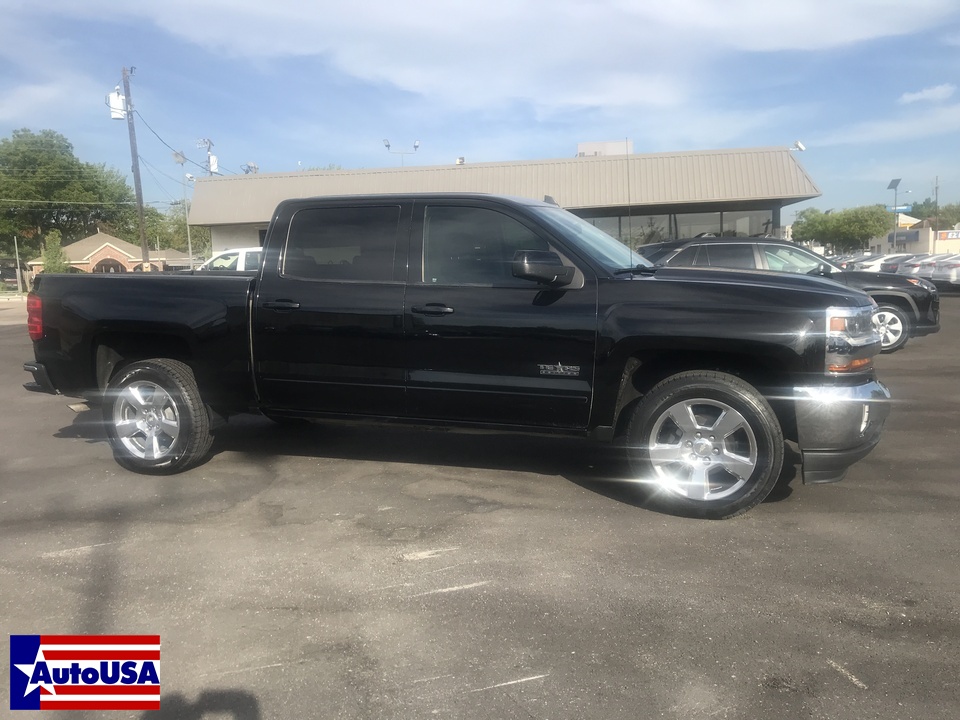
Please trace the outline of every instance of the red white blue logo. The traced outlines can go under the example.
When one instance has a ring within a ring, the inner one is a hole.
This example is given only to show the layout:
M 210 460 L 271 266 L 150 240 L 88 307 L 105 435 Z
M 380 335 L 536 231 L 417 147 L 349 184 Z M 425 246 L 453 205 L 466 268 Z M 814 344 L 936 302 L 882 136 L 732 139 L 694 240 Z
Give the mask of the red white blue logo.
M 160 635 L 10 635 L 10 701 L 12 710 L 159 710 L 161 693 L 159 675 Z

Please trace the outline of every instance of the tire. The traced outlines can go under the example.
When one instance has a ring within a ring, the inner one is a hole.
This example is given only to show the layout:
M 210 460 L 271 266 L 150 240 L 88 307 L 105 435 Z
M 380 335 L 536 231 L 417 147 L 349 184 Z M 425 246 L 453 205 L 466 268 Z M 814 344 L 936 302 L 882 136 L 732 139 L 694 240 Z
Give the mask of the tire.
M 158 474 L 180 472 L 200 462 L 207 454 L 212 444 L 209 415 L 200 395 L 193 372 L 185 363 L 169 359 L 151 359 L 130 364 L 120 369 L 109 382 L 103 407 L 105 425 L 116 461 L 125 468 L 137 472 Z
M 727 519 L 744 513 L 761 502 L 777 484 L 783 464 L 784 440 L 780 423 L 767 401 L 755 388 L 736 377 L 725 373 L 709 371 L 693 371 L 676 374 L 659 383 L 634 407 L 626 429 L 628 456 L 633 478 L 639 483 L 649 506 L 674 514 L 704 519 Z
M 881 337 L 881 353 L 891 353 L 903 347 L 910 338 L 911 330 L 911 323 L 905 312 L 896 306 L 890 305 L 880 305 L 874 315 L 874 324 Z

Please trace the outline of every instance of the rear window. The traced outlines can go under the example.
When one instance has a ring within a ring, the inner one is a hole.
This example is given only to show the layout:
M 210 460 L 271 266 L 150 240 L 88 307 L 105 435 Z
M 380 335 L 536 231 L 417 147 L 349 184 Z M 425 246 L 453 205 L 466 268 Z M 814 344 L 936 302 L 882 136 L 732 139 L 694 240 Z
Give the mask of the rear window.
M 654 264 L 657 264 L 676 250 L 676 246 L 652 246 L 648 247 L 644 246 L 637 247 L 637 252 Z
M 297 212 L 292 219 L 282 262 L 282 272 L 284 276 L 308 280 L 336 280 L 376 282 L 388 281 L 392 279 L 400 212 L 400 206 L 360 207 L 329 207 L 304 209 Z
M 755 269 L 756 265 L 753 246 L 745 244 L 707 244 L 700 247 L 701 251 L 697 261 L 697 265 L 708 265 L 712 267 Z

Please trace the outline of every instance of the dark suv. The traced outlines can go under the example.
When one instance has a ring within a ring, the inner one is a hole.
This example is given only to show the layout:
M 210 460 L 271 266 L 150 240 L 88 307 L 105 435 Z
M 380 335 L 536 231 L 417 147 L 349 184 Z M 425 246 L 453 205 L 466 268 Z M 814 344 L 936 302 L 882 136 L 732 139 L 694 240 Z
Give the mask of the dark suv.
M 910 337 L 939 332 L 939 296 L 935 285 L 923 279 L 888 273 L 868 271 L 847 271 L 823 257 L 794 243 L 770 238 L 698 237 L 639 246 L 637 251 L 657 266 L 704 266 L 784 272 L 821 276 L 867 293 L 878 303 L 878 310 L 875 320 L 882 339 L 883 352 L 892 352 L 904 346 Z

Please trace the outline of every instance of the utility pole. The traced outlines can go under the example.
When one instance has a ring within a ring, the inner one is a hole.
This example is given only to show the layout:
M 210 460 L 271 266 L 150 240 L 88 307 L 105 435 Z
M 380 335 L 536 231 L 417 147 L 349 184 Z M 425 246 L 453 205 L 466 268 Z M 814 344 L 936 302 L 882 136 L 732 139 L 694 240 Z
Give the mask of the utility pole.
M 142 255 L 143 268 L 144 272 L 149 272 L 151 268 L 149 258 L 149 250 L 146 239 L 144 210 L 138 151 L 135 130 L 129 78 L 131 73 L 135 68 L 128 70 L 125 66 L 122 70 L 122 78 L 124 93 L 124 101 L 132 158 L 132 169 L 137 207 L 138 223 L 138 230 Z

